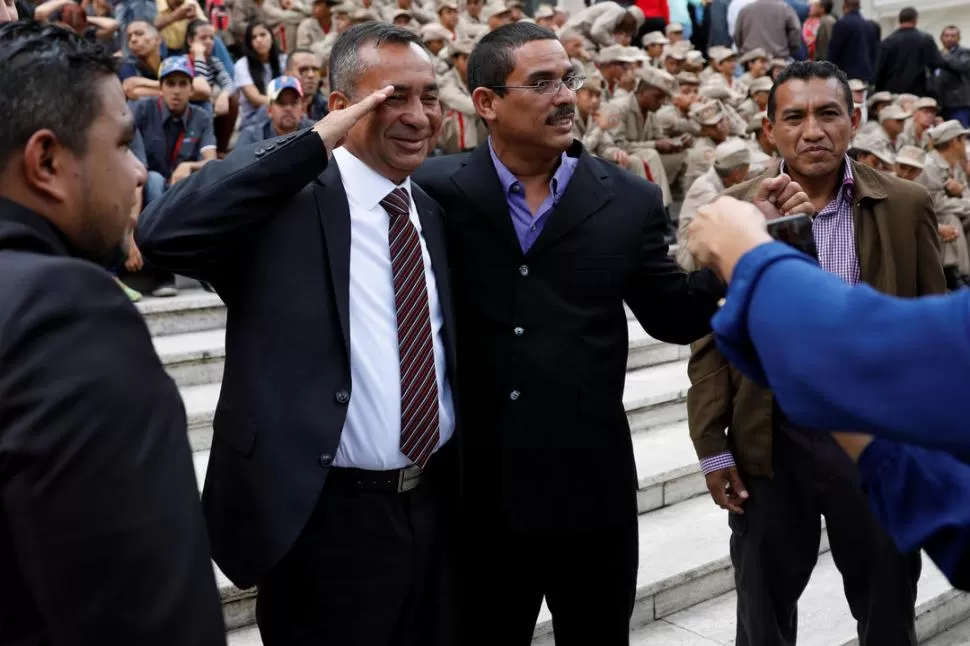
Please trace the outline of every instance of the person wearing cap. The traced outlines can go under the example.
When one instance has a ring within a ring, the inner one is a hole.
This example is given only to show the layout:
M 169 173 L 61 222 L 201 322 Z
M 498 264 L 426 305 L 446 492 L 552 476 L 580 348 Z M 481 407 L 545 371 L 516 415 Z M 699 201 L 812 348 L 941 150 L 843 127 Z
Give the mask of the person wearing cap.
M 482 16 L 482 12 L 484 5 L 483 0 L 466 0 L 464 4 L 465 10 L 459 15 L 459 29 L 460 31 L 459 40 L 466 39 L 476 40 L 487 32 L 488 27 Z
M 358 8 L 351 2 L 343 2 L 334 6 L 330 9 L 332 26 L 329 32 L 321 39 L 316 40 L 307 48 L 322 61 L 328 61 L 330 53 L 338 37 L 352 25 L 352 17 Z
M 641 178 L 647 179 L 645 162 L 635 155 L 629 154 L 615 144 L 610 131 L 616 124 L 616 117 L 608 107 L 603 106 L 602 99 L 604 84 L 602 78 L 596 76 L 586 77 L 583 85 L 576 93 L 576 117 L 574 121 L 574 135 L 591 154 L 613 162 Z
M 709 203 L 729 188 L 747 180 L 752 153 L 742 139 L 730 139 L 718 144 L 714 150 L 712 161 L 709 168 L 694 181 L 686 192 L 679 216 L 677 236 L 678 248 L 676 254 L 677 262 L 687 271 L 694 271 L 698 268 L 687 246 L 688 236 L 688 226 L 693 219 L 698 208 Z
M 485 5 L 482 11 L 482 18 L 486 23 L 488 31 L 493 31 L 504 25 L 509 24 L 512 20 L 512 14 L 511 10 L 498 0 L 488 0 Z
M 671 45 L 684 41 L 684 26 L 678 22 L 669 22 L 664 29 L 664 34 Z
M 642 37 L 641 42 L 645 50 L 648 57 L 648 65 L 658 69 L 664 69 L 663 62 L 663 57 L 664 47 L 669 44 L 669 40 L 659 31 L 654 31 L 646 34 Z
M 676 77 L 682 70 L 683 62 L 685 61 L 686 57 L 684 53 L 675 49 L 669 49 L 662 55 L 662 65 L 664 70 L 672 76 Z
M 422 26 L 419 31 L 422 41 L 428 49 L 436 58 L 440 56 L 448 43 L 452 42 L 453 33 L 442 25 L 436 22 L 432 22 Z M 447 70 L 447 63 L 441 68 L 435 68 L 440 74 Z
M 339 5 L 339 0 L 313 0 L 311 7 L 311 15 L 300 22 L 297 28 L 296 48 L 307 49 L 311 48 L 313 44 L 323 40 L 331 31 L 334 27 L 333 22 L 332 7 Z
M 513 22 L 517 22 L 526 18 L 525 11 L 525 6 L 523 0 L 504 0 L 505 7 L 510 10 L 510 20 Z
M 895 173 L 897 177 L 910 181 L 919 181 L 919 178 L 925 166 L 926 152 L 919 148 L 914 146 L 902 146 L 896 153 Z
M 604 90 L 604 103 L 630 94 L 623 86 L 634 81 L 633 68 L 635 60 L 625 48 L 619 45 L 611 45 L 601 49 L 597 56 L 597 68 L 599 73 L 605 81 Z
M 614 38 L 619 26 L 622 34 L 629 34 L 631 39 L 644 22 L 644 13 L 636 6 L 625 7 L 611 0 L 607 0 L 603 2 L 598 2 L 577 12 L 567 20 L 566 27 L 576 30 L 598 47 L 604 47 L 615 44 L 629 45 L 631 42 L 619 42 Z
M 773 82 L 768 76 L 763 76 L 753 80 L 748 87 L 748 98 L 739 105 L 737 109 L 738 114 L 747 121 L 755 114 L 767 109 L 768 100 Z
M 750 119 L 746 130 L 746 141 L 749 149 L 757 157 L 764 155 L 770 158 L 775 158 L 778 154 L 777 147 L 767 134 L 767 130 L 763 127 L 763 123 L 767 116 L 767 112 L 763 111 L 756 114 Z
M 867 98 L 866 105 L 866 120 L 860 127 L 859 132 L 865 134 L 872 134 L 877 132 L 879 128 L 879 116 L 882 110 L 894 102 L 892 94 L 884 91 L 882 92 L 876 92 Z M 908 118 L 910 113 L 901 108 Z
M 131 104 L 134 123 L 144 142 L 148 174 L 144 187 L 143 198 L 145 207 L 160 198 L 169 186 L 182 181 L 217 156 L 215 136 L 213 132 L 211 115 L 207 110 L 190 105 L 194 72 L 186 56 L 166 58 L 159 70 L 161 97 L 145 97 Z M 150 266 L 141 272 L 151 284 L 148 290 L 154 296 L 177 296 L 174 274 Z
M 551 30 L 555 32 L 559 31 L 556 22 L 556 14 L 552 6 L 546 4 L 542 4 L 535 10 L 534 18 L 537 25 Z
M 740 92 L 737 88 L 737 80 L 735 74 L 738 59 L 736 52 L 725 48 L 719 48 L 711 54 L 711 66 L 715 73 L 711 75 L 707 81 L 701 80 L 705 83 L 719 83 L 732 90 L 737 97 L 738 103 L 744 99 L 747 88 L 743 88 L 745 93 Z
M 562 28 L 558 32 L 560 42 L 566 51 L 575 68 L 584 72 L 586 76 L 601 75 L 601 72 L 597 69 L 596 59 L 586 47 L 586 41 L 578 31 L 570 28 Z
M 950 120 L 929 130 L 927 135 L 932 143 L 932 150 L 927 154 L 921 180 L 933 199 L 936 213 L 957 213 L 965 232 L 970 232 L 970 194 L 967 190 L 967 182 L 963 167 L 966 161 L 965 139 L 968 133 L 957 120 Z
M 859 135 L 870 137 L 879 144 L 891 151 L 897 151 L 907 144 L 900 137 L 910 116 L 899 105 L 891 104 L 881 110 L 873 128 L 860 128 Z
M 747 121 L 739 114 L 734 106 L 742 104 L 743 98 L 735 92 L 722 83 L 716 81 L 702 85 L 699 89 L 698 94 L 701 99 L 715 100 L 720 102 L 723 109 L 728 116 L 731 127 L 731 133 L 737 136 L 741 136 L 745 133 L 747 126 Z
M 776 79 L 788 64 L 788 60 L 775 58 L 770 61 L 768 74 L 773 81 Z
M 686 194 L 696 179 L 709 170 L 713 162 L 716 147 L 731 138 L 731 127 L 729 119 L 723 105 L 718 100 L 694 103 L 690 110 L 690 117 L 698 125 L 700 132 L 692 147 L 687 152 L 685 169 L 682 180 L 682 190 Z
M 801 29 L 801 21 L 792 7 L 783 0 L 757 0 L 742 8 L 735 23 L 734 40 L 739 51 L 745 53 L 757 48 L 764 50 L 768 56 L 783 58 L 793 57 L 798 54 L 802 46 Z
M 891 151 L 873 138 L 865 135 L 858 135 L 852 139 L 847 155 L 858 163 L 878 171 L 893 174 L 895 166 L 895 157 Z
M 418 28 L 422 25 L 436 21 L 436 16 L 431 12 L 424 9 L 412 0 L 394 0 L 384 7 L 384 12 L 385 20 L 393 24 L 402 16 L 397 12 L 408 12 L 409 19 L 415 23 L 414 27 Z
M 686 53 L 684 65 L 684 70 L 700 77 L 701 72 L 705 69 L 706 62 L 702 52 L 695 50 L 691 50 Z
M 747 97 L 751 84 L 757 79 L 767 77 L 768 71 L 769 60 L 765 51 L 761 48 L 755 48 L 746 52 L 738 59 L 738 63 L 742 66 L 745 71 L 736 81 L 732 88 L 743 96 Z
M 458 33 L 459 15 L 457 2 L 454 0 L 442 0 L 438 3 L 437 12 L 438 24 L 445 28 L 449 34 L 448 41 L 456 41 L 459 37 Z
M 699 80 L 696 75 L 689 72 L 682 72 L 676 76 L 677 84 L 676 94 L 672 97 L 670 102 L 657 111 L 656 118 L 659 128 L 668 136 L 673 137 L 685 134 L 696 136 L 700 133 L 700 129 L 696 122 L 690 118 L 689 112 L 691 105 L 700 100 L 699 91 Z
M 856 105 L 865 104 L 866 100 L 866 93 L 868 86 L 865 82 L 859 79 L 849 79 L 849 86 L 853 96 L 853 100 Z
M 646 162 L 650 171 L 650 179 L 661 187 L 665 206 L 669 206 L 672 200 L 670 187 L 683 170 L 684 151 L 691 143 L 689 136 L 673 139 L 666 137 L 656 120 L 656 113 L 673 94 L 676 82 L 673 77 L 661 70 L 646 67 L 636 72 L 634 90 L 630 95 L 615 98 L 609 102 L 609 108 L 618 117 L 618 125 L 610 132 L 616 144 L 630 154 L 638 156 Z
M 928 145 L 927 131 L 935 125 L 938 109 L 937 101 L 930 97 L 923 97 L 916 100 L 912 105 L 912 116 L 905 124 L 903 129 L 898 138 L 898 146 L 915 145 L 926 149 Z
M 439 97 L 444 113 L 439 145 L 445 153 L 458 153 L 474 149 L 488 136 L 477 114 L 467 82 L 468 59 L 474 47 L 474 42 L 466 40 L 451 43 L 447 50 L 452 65 L 450 70 L 439 76 Z
M 804 429 L 786 416 L 782 401 L 761 382 L 743 376 L 710 336 L 693 344 L 689 363 L 688 426 L 714 502 L 731 512 L 726 520 L 732 530 L 730 541 L 738 594 L 736 644 L 794 644 L 797 638 L 798 604 L 818 559 L 822 514 L 834 559 L 839 565 L 845 594 L 858 624 L 861 646 L 916 645 L 915 604 L 921 563 L 918 551 L 902 553 L 877 524 L 864 494 L 858 488 L 855 469 L 830 436 Z M 945 292 L 936 216 L 923 188 L 854 162 L 845 156 L 858 121 L 845 74 L 828 61 L 791 63 L 776 81 L 764 128 L 780 150 L 781 163 L 770 165 L 760 179 L 794 180 L 807 195 L 814 214 L 811 230 L 819 266 L 850 285 L 865 283 L 892 295 L 909 298 Z M 748 181 L 729 189 L 725 195 L 758 204 L 757 182 Z M 698 248 L 697 225 L 705 209 L 699 209 L 689 235 L 691 251 Z M 797 334 L 788 339 L 797 346 Z
M 267 87 L 269 102 L 267 107 L 268 117 L 264 122 L 251 125 L 241 130 L 236 143 L 237 148 L 293 133 L 300 129 L 312 127 L 313 123 L 306 118 L 303 90 L 298 79 L 291 76 L 283 76 L 272 80 Z

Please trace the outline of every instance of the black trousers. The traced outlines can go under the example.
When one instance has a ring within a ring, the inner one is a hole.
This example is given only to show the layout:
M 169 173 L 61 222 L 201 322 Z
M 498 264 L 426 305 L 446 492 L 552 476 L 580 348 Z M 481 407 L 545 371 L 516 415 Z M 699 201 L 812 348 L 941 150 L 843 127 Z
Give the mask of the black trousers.
M 903 555 L 873 519 L 865 496 L 854 479 L 854 467 L 828 434 L 807 433 L 794 437 L 786 431 L 774 432 L 774 479 L 741 475 L 750 495 L 742 515 L 730 514 L 731 552 L 737 587 L 737 646 L 787 646 L 796 644 L 798 599 L 807 585 L 817 561 L 821 532 L 820 516 L 824 516 L 833 559 L 842 576 L 846 598 L 857 624 L 860 646 L 916 646 L 914 607 L 921 564 L 920 552 Z
M 504 527 L 479 528 L 466 544 L 462 575 L 462 646 L 530 646 L 543 596 L 552 614 L 556 646 L 625 646 L 629 644 L 630 622 L 635 596 L 638 561 L 638 526 L 634 517 L 629 524 L 577 534 L 544 536 L 526 535 Z
M 417 489 L 403 493 L 350 493 L 333 486 L 325 486 L 316 509 L 293 548 L 260 584 L 257 598 L 256 617 L 264 646 L 455 646 L 456 614 L 451 608 L 454 598 L 449 520 L 453 484 L 445 478 L 426 478 Z

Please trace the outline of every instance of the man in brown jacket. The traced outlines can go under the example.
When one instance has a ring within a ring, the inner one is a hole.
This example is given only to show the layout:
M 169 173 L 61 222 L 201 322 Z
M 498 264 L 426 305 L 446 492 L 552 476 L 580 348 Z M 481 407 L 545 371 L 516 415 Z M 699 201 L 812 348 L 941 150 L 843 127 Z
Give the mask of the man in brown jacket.
M 797 603 L 817 561 L 824 515 L 833 558 L 843 577 L 847 600 L 858 625 L 861 646 L 915 645 L 914 607 L 921 564 L 919 554 L 901 555 L 870 514 L 865 497 L 854 481 L 854 466 L 829 436 L 801 430 L 789 422 L 775 403 L 772 393 L 743 378 L 717 351 L 709 336 L 695 343 L 688 369 L 692 384 L 687 398 L 690 432 L 714 501 L 730 512 L 731 546 L 738 596 L 736 646 L 779 646 L 796 644 Z M 850 162 L 845 153 L 859 120 L 845 75 L 828 62 L 806 62 L 790 65 L 777 80 L 770 97 L 765 128 L 782 156 L 781 170 L 802 186 L 816 210 L 812 228 L 821 266 L 851 283 L 864 282 L 886 293 L 906 297 L 945 292 L 945 285 L 933 206 L 925 188 Z M 753 201 L 760 178 L 735 186 L 727 194 Z M 766 174 L 777 175 L 780 167 L 773 164 Z

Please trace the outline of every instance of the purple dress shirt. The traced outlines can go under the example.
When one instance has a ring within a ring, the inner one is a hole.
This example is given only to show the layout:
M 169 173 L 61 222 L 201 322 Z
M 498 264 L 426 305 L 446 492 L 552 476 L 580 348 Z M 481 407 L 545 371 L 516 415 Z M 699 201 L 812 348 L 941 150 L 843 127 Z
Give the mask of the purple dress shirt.
M 564 151 L 561 156 L 560 163 L 550 181 L 550 194 L 539 207 L 534 217 L 527 203 L 524 188 L 516 177 L 501 161 L 496 154 L 489 137 L 488 143 L 490 155 L 504 193 L 515 232 L 523 253 L 527 253 L 540 234 L 549 215 L 561 199 L 580 160 L 575 157 L 569 157 Z

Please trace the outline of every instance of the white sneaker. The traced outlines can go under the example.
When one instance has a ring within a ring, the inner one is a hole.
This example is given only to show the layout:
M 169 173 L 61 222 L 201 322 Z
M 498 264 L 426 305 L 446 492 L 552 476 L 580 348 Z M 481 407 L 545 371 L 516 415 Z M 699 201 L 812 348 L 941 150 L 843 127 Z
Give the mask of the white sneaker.
M 178 291 L 176 287 L 172 285 L 163 285 L 153 290 L 150 294 L 154 297 L 173 297 L 177 295 Z

